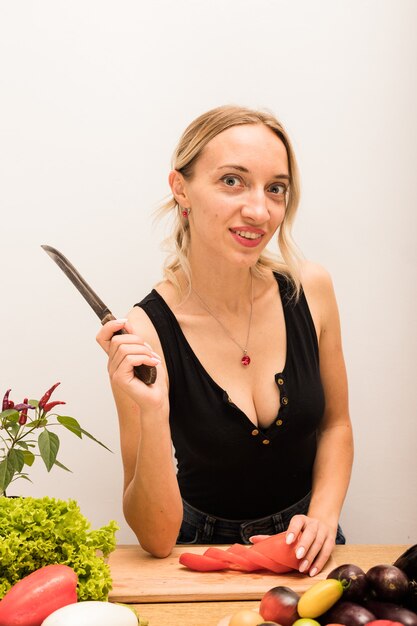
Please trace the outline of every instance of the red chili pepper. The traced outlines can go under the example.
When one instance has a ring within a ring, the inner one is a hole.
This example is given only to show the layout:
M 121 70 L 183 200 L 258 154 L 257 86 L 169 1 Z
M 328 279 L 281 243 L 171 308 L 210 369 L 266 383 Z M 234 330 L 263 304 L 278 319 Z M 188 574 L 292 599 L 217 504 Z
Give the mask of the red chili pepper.
M 8 389 L 5 394 L 3 399 L 2 406 L 2 411 L 4 411 L 8 409 L 8 408 L 12 408 L 14 407 L 9 407 L 9 400 L 8 400 L 11 389 Z
M 51 395 L 56 388 L 60 383 L 61 382 L 57 382 L 48 390 L 45 393 L 40 400 L 38 405 L 40 409 L 43 409 L 45 405 L 48 401 Z
M 53 401 L 44 405 L 43 409 L 45 412 L 49 412 L 51 409 L 57 405 L 61 405 L 66 404 L 66 402 L 60 401 Z
M 21 426 L 26 424 L 27 420 L 27 415 L 28 409 L 30 405 L 28 405 L 28 400 L 26 397 L 23 402 L 24 406 L 25 405 L 23 409 L 21 410 L 18 422 Z

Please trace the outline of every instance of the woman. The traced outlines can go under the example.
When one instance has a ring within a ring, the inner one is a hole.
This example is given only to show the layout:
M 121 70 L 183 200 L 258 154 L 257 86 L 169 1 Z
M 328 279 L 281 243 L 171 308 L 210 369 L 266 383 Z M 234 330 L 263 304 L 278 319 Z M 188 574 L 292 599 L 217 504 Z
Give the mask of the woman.
M 337 306 L 329 276 L 322 267 L 298 259 L 289 233 L 299 199 L 299 183 L 295 157 L 286 132 L 271 114 L 226 105 L 203 114 L 187 128 L 178 145 L 169 179 L 173 197 L 164 208 L 175 215 L 175 253 L 165 267 L 165 279 L 129 313 L 128 318 L 107 323 L 96 338 L 109 356 L 108 369 L 119 417 L 124 471 L 124 515 L 144 549 L 157 557 L 167 557 L 175 543 L 220 543 L 247 542 L 252 537 L 286 530 L 286 542 L 293 545 L 302 571 L 314 575 L 322 569 L 336 542 L 345 542 L 337 523 L 350 477 L 353 446 Z M 133 366 L 144 364 L 157 367 L 157 381 L 148 386 L 133 376 Z M 264 249 L 277 232 L 282 260 L 275 260 Z M 172 459 L 172 441 L 176 452 L 178 473 Z M 112 336 L 123 327 L 129 334 Z

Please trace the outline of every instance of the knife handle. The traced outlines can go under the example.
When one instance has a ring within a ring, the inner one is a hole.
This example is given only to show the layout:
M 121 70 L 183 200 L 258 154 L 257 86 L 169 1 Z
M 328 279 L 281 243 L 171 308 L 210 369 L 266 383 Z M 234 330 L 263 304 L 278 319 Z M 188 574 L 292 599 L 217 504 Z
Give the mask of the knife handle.
M 157 375 L 157 371 L 155 366 L 150 366 L 143 364 L 138 366 L 134 366 L 134 372 L 135 376 L 147 385 L 151 385 L 156 381 Z M 127 334 L 127 331 L 123 328 L 113 334 L 118 335 Z

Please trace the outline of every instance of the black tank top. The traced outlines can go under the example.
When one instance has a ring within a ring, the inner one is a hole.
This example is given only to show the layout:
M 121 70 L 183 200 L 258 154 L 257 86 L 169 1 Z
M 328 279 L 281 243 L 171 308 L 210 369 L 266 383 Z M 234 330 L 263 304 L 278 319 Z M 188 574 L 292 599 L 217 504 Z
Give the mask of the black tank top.
M 227 394 L 210 376 L 199 361 L 185 337 L 173 313 L 161 296 L 154 290 L 138 304 L 147 313 L 158 333 L 165 357 L 170 384 L 170 428 L 178 466 L 178 481 L 182 497 L 195 508 L 215 516 L 231 519 L 252 519 L 278 512 L 298 501 L 310 491 L 312 483 L 312 469 L 316 453 L 316 432 L 324 412 L 324 397 L 319 370 L 319 356 L 317 336 L 306 298 L 303 292 L 296 303 L 290 298 L 291 285 L 285 277 L 276 273 L 285 318 L 287 342 L 286 362 L 283 371 L 275 374 L 275 381 L 279 388 L 281 403 L 276 420 L 266 429 L 256 427 L 238 407 L 232 403 Z

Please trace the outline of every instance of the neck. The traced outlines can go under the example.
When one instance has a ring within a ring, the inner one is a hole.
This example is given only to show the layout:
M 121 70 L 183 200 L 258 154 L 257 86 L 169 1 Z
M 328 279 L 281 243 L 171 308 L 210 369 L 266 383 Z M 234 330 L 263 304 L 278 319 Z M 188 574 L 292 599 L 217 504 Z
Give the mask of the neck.
M 240 268 L 233 268 L 228 270 L 224 267 L 216 267 L 214 263 L 212 267 L 194 267 L 191 264 L 192 288 L 209 307 L 217 311 L 224 311 L 232 313 L 242 312 L 242 307 L 250 305 L 252 298 L 252 277 L 250 267 Z

